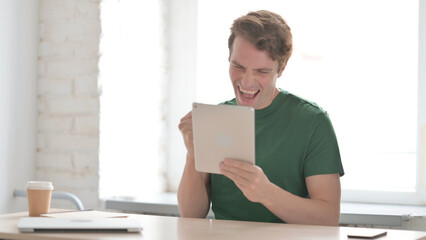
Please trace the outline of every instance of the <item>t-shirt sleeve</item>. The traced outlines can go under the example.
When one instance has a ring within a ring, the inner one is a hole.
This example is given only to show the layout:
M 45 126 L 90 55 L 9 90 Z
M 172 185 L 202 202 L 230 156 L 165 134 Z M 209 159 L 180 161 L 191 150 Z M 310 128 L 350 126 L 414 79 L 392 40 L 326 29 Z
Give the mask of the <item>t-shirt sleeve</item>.
M 312 132 L 308 145 L 305 157 L 304 164 L 304 173 L 305 177 L 322 174 L 328 174 L 339 173 L 341 177 L 344 175 L 344 172 L 341 160 L 338 144 L 334 130 L 331 122 L 326 112 L 317 115 L 316 121 L 311 125 Z

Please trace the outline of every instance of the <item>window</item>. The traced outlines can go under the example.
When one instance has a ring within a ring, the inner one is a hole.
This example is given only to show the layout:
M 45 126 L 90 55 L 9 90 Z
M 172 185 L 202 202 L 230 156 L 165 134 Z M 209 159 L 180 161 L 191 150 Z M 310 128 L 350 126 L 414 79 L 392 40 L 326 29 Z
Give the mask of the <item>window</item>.
M 165 155 L 163 149 L 164 123 L 162 113 L 164 95 L 163 91 L 164 65 L 161 11 L 160 1 L 108 0 L 101 3 L 102 35 L 100 49 L 101 54 L 100 63 L 100 81 L 102 85 L 100 128 L 100 192 L 101 198 L 116 196 L 136 197 L 163 191 L 165 187 L 165 180 L 163 172 Z

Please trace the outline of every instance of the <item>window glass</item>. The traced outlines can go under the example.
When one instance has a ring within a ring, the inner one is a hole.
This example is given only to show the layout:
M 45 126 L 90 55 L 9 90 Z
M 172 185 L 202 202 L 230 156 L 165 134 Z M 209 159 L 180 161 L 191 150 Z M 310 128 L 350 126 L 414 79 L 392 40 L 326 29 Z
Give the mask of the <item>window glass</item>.
M 163 87 L 162 82 L 164 61 L 162 49 L 162 22 L 160 16 L 160 2 L 156 1 L 114 0 L 102 1 L 101 9 L 102 35 L 100 46 L 101 57 L 99 67 L 102 92 L 101 100 L 100 133 L 100 197 L 123 196 L 143 196 L 164 190 L 164 178 L 162 174 L 164 158 L 161 150 L 164 130 L 164 125 L 162 118 Z

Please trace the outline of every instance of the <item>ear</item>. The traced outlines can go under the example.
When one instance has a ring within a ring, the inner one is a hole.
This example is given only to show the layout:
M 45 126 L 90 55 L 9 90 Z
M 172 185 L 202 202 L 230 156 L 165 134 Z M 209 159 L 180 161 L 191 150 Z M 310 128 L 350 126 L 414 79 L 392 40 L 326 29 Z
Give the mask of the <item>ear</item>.
M 277 78 L 281 77 L 282 74 L 285 68 L 287 63 L 284 63 L 282 67 L 278 73 L 278 74 Z

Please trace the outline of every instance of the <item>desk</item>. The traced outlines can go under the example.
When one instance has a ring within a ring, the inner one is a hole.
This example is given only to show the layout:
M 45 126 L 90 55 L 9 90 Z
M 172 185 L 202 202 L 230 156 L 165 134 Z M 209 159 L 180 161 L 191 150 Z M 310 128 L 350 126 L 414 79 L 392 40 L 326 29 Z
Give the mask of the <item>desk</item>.
M 132 214 L 132 217 L 138 218 L 143 223 L 144 229 L 141 233 L 20 233 L 17 229 L 17 223 L 20 217 L 27 217 L 27 212 L 16 213 L 0 215 L 0 239 L 55 239 L 59 240 L 66 239 L 138 239 L 171 240 L 175 239 L 182 240 L 192 239 L 196 240 L 203 239 L 242 239 L 246 240 L 279 239 L 324 239 L 328 240 L 339 239 L 347 239 L 347 232 L 353 233 L 364 229 L 360 228 L 338 227 L 332 227 L 301 225 L 272 223 L 266 223 L 201 219 L 184 218 L 161 216 Z M 386 240 L 391 239 L 402 240 L 418 239 L 426 236 L 426 232 L 399 230 L 386 230 L 388 233 L 386 237 L 379 238 L 379 240 Z
M 422 206 L 387 205 L 377 204 L 353 203 L 348 203 L 342 202 L 341 205 L 340 225 L 367 225 L 379 228 L 391 228 L 417 230 L 423 231 L 426 230 L 426 207 Z M 145 196 L 142 198 L 115 198 L 107 199 L 104 207 L 108 210 L 123 212 L 172 216 L 179 216 L 178 206 L 176 193 L 160 193 Z M 210 211 L 207 218 L 213 218 L 214 214 Z

